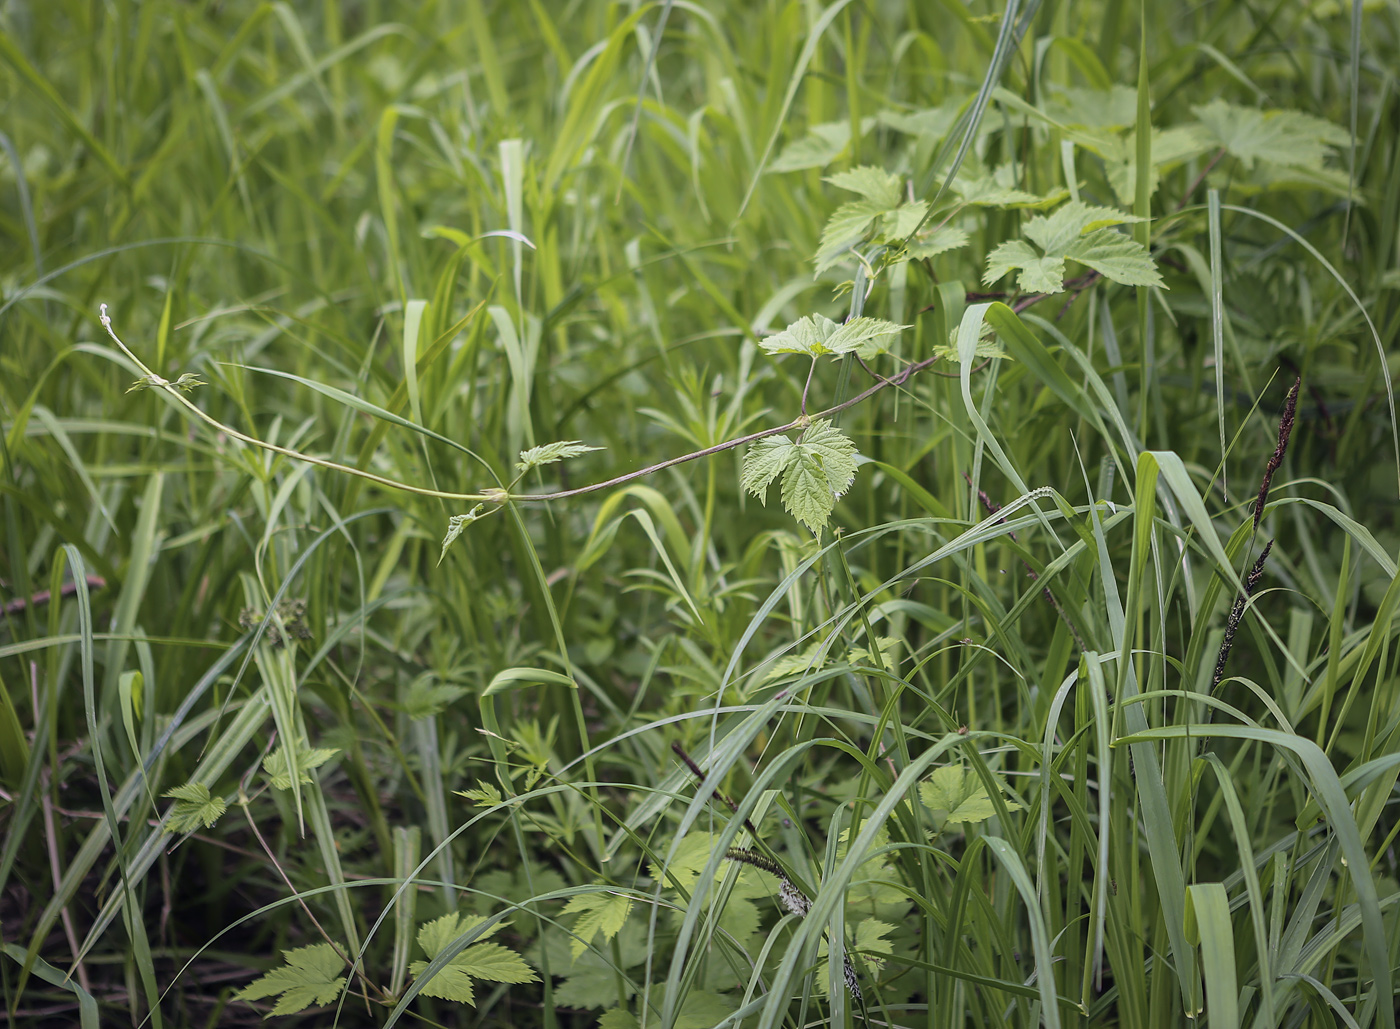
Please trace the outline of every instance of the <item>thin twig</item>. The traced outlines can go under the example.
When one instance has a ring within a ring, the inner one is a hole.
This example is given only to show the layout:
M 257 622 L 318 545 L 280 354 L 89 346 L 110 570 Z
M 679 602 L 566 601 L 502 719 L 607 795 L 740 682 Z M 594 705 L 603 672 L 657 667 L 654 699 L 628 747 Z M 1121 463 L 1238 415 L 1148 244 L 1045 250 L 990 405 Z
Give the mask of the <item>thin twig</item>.
M 807 407 L 807 400 L 817 361 L 817 357 L 814 355 L 811 360 L 808 373 L 805 381 L 801 397 L 800 406 L 800 414 L 805 418 Z
M 1176 209 L 1177 213 L 1182 210 L 1190 198 L 1203 182 L 1209 173 L 1226 154 L 1226 149 L 1222 147 L 1216 153 L 1188 188 L 1179 201 Z
M 217 430 L 242 442 L 317 466 L 363 478 L 387 488 L 438 499 L 472 502 L 504 503 L 508 501 L 531 502 L 563 499 L 604 490 L 685 463 L 726 451 L 780 433 L 803 427 L 813 420 L 833 415 L 859 404 L 889 386 L 901 385 L 942 358 L 936 355 L 910 365 L 892 378 L 882 380 L 855 396 L 813 415 L 800 417 L 792 421 L 583 487 L 546 494 L 514 494 L 496 487 L 479 493 L 458 493 L 417 486 L 380 476 L 367 471 L 296 451 L 252 437 L 218 421 L 185 397 L 175 385 L 152 372 L 116 335 L 104 303 L 101 307 L 102 324 L 111 338 L 147 378 L 152 386 L 163 391 L 201 420 Z
M 705 783 L 706 775 L 693 760 L 678 741 L 673 741 L 672 750 L 683 762 L 697 779 L 699 783 Z M 733 813 L 738 813 L 738 804 L 716 785 L 714 794 L 725 803 Z M 754 840 L 758 840 L 760 836 L 758 831 L 746 816 L 743 820 L 744 826 Z
M 345 962 L 351 966 L 352 970 L 360 979 L 367 991 L 373 991 L 382 998 L 385 996 L 382 990 L 368 979 L 360 967 L 359 962 L 346 953 L 336 940 L 332 938 L 314 914 L 279 862 L 258 828 L 249 806 L 249 798 L 240 783 L 238 802 L 243 809 L 247 821 L 256 839 L 279 876 L 289 889 L 305 913 L 322 937 Z
M 3 610 L 5 615 L 17 614 L 30 607 L 39 607 L 48 603 L 51 598 L 50 590 L 39 590 L 28 598 L 20 597 L 5 602 Z M 90 574 L 85 577 L 88 589 L 96 590 L 104 588 L 106 584 L 105 580 L 99 576 Z M 76 582 L 68 582 L 63 584 L 60 590 L 60 598 L 66 598 L 75 594 L 78 588 Z

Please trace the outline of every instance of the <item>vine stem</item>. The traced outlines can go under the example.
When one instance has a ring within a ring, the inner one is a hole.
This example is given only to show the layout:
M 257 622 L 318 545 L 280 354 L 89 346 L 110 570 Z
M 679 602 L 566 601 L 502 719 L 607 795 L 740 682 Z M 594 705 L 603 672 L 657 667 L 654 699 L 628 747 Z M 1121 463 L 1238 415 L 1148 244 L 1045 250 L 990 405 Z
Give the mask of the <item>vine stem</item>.
M 834 415 L 860 403 L 889 386 L 901 385 L 939 360 L 941 355 L 935 355 L 910 365 L 893 377 L 881 380 L 855 396 L 810 416 L 804 413 L 792 421 L 626 473 L 608 480 L 573 489 L 544 494 L 515 494 L 497 488 L 480 493 L 456 493 L 412 485 L 257 439 L 217 420 L 184 396 L 174 385 L 151 370 L 122 342 L 113 329 L 106 305 L 101 304 L 101 321 L 108 334 L 128 358 L 135 364 L 152 387 L 160 389 L 202 421 L 221 432 L 242 442 L 321 467 L 360 477 L 385 487 L 417 495 L 456 501 L 503 503 L 508 501 L 529 502 L 564 499 L 608 489 L 662 470 L 732 449 L 777 434 L 806 426 L 815 419 Z
M 804 385 L 800 405 L 800 413 L 804 418 L 806 415 L 808 394 L 817 363 L 817 357 L 814 355 L 811 360 L 808 373 Z

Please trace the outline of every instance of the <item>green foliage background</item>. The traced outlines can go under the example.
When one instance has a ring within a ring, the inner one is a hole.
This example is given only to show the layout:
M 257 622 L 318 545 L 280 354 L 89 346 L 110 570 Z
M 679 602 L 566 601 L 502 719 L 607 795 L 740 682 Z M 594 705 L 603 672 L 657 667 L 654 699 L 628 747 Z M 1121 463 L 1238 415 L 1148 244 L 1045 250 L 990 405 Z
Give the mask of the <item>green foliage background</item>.
M 819 2 L 52 3 L 0 8 L 0 594 L 0 989 L 12 1025 L 245 1024 L 680 1027 L 928 1026 L 1394 1025 L 1398 932 L 1397 453 L 1391 384 L 1400 319 L 1400 8 L 1393 2 Z M 1251 509 L 1272 457 L 1281 457 L 1262 512 Z M 1257 588 L 1236 602 L 1269 540 Z

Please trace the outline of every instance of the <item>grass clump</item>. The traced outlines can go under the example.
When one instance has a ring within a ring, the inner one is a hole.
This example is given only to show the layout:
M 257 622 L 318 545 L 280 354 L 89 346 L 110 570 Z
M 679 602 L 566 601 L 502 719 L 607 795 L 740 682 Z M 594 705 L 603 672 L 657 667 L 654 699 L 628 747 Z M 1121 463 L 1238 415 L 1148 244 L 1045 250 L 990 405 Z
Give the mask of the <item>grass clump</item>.
M 840 1026 L 1394 1026 L 1397 959 L 1397 438 L 1391 367 L 1400 318 L 1397 12 L 1368 4 L 650 5 L 178 5 L 61 3 L 0 13 L 0 334 L 0 579 L 0 998 L 13 1025 L 403 1024 L 687 1029 Z

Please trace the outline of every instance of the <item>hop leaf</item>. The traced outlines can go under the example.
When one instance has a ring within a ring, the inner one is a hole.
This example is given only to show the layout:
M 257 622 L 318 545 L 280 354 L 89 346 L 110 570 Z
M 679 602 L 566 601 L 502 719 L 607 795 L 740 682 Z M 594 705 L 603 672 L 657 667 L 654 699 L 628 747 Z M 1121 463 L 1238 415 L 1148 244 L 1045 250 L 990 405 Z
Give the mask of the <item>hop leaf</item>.
M 885 209 L 892 208 L 900 203 L 900 176 L 869 165 L 865 165 L 827 177 L 826 181 L 839 188 L 855 193 Z
M 1252 168 L 1256 160 L 1293 167 L 1320 169 L 1333 147 L 1348 145 L 1350 138 L 1347 132 L 1327 121 L 1293 110 L 1262 110 L 1239 106 L 1217 99 L 1208 104 L 1192 107 L 1193 111 L 1210 140 L 1236 157 L 1246 169 Z
M 346 980 L 337 974 L 344 966 L 344 960 L 331 944 L 323 943 L 283 952 L 285 965 L 268 972 L 234 995 L 239 1000 L 250 1001 L 280 995 L 270 1014 L 275 1015 L 293 1014 L 313 1005 L 331 1004 L 337 999 Z
M 1092 268 L 1111 280 L 1129 285 L 1162 286 L 1163 282 L 1149 253 L 1141 244 L 1109 227 L 1141 219 L 1122 213 L 1113 208 L 1089 206 L 1079 201 L 1070 201 L 1051 215 L 1034 217 L 1025 225 L 1024 234 L 1044 252 L 1038 252 L 1023 240 L 1004 241 L 989 256 L 984 282 L 989 285 L 1013 269 L 1021 269 L 1017 283 L 1023 291 L 1042 293 L 1062 293 L 1066 260 L 1073 260 Z
M 818 356 L 832 353 L 825 343 L 837 329 L 837 323 L 821 315 L 803 317 L 783 330 L 761 341 L 760 346 L 766 353 L 773 354 L 798 353 L 813 356 Z
M 531 448 L 521 452 L 516 468 L 523 473 L 540 466 L 580 456 L 586 453 L 605 449 L 584 444 L 580 441 L 560 441 Z
M 947 251 L 960 248 L 967 245 L 969 241 L 968 233 L 959 227 L 942 226 L 929 233 L 922 234 L 916 238 L 907 249 L 905 256 L 913 261 L 932 257 Z
M 339 752 L 339 748 L 309 748 L 304 740 L 294 749 L 291 762 L 300 784 L 308 784 L 312 782 L 309 772 L 319 767 Z M 289 790 L 292 786 L 291 772 L 289 772 L 287 752 L 284 745 L 280 745 L 264 759 L 263 766 L 265 773 L 271 777 L 272 786 L 279 790 Z
M 921 224 L 928 209 L 928 203 L 922 200 L 902 202 L 900 177 L 872 166 L 862 166 L 829 177 L 825 180 L 840 188 L 859 194 L 862 199 L 842 204 L 827 222 L 815 259 L 818 274 L 835 263 L 856 243 L 873 233 L 873 238 L 883 242 L 903 241 Z
M 746 458 L 742 478 L 743 488 L 766 503 L 767 488 L 780 474 L 783 479 L 781 493 L 783 504 L 787 511 L 814 532 L 819 532 L 826 524 L 837 500 L 852 483 L 856 468 L 854 442 L 826 419 L 819 419 L 811 424 L 797 443 L 784 436 L 768 437 L 751 448 Z
M 870 231 L 875 222 L 889 212 L 893 208 L 870 200 L 847 202 L 837 209 L 828 220 L 824 229 L 815 258 L 816 270 L 818 274 L 837 262 L 853 245 L 861 241 Z
M 451 516 L 449 520 L 448 530 L 443 540 L 440 555 L 437 564 L 440 565 L 449 546 L 465 531 L 466 527 L 482 516 L 484 504 L 477 504 L 468 513 Z
M 226 810 L 226 801 L 221 797 L 214 797 L 204 783 L 190 782 L 167 791 L 162 795 L 177 802 L 172 806 L 165 824 L 165 831 L 172 833 L 192 832 L 201 827 L 211 828 Z
M 629 897 L 608 892 L 596 892 L 578 895 L 571 899 L 563 910 L 563 914 L 577 914 L 581 916 L 574 926 L 574 937 L 570 941 L 570 949 L 573 957 L 578 958 L 589 946 L 597 935 L 601 934 L 604 943 L 617 936 L 626 921 L 632 902 Z
M 1007 208 L 1043 208 L 1052 206 L 1069 195 L 1066 189 L 1042 196 L 1017 188 L 1015 170 L 1009 163 L 989 172 L 977 173 L 975 168 L 967 170 L 953 182 L 951 188 L 961 199 L 964 204 L 975 206 Z
M 945 823 L 978 823 L 996 815 L 996 809 L 979 777 L 974 773 L 969 773 L 959 763 L 937 769 L 926 783 L 920 786 L 920 797 L 929 810 L 946 812 Z M 1004 803 L 1009 810 L 1019 809 L 1020 804 L 1007 798 Z M 998 789 L 1005 792 L 998 782 Z
M 821 315 L 803 317 L 783 330 L 761 341 L 760 345 L 765 352 L 776 355 L 791 353 L 802 354 L 813 357 L 845 354 L 856 350 L 867 359 L 887 349 L 890 341 L 907 327 L 890 321 L 867 317 L 856 318 L 844 324 L 839 324 Z
M 788 144 L 766 170 L 768 174 L 775 174 L 826 166 L 842 154 L 849 144 L 851 135 L 851 124 L 848 119 L 812 125 L 806 135 Z M 875 123 L 875 119 L 868 117 L 862 119 L 860 132 L 864 135 Z
M 422 985 L 420 993 L 431 997 L 474 1004 L 473 980 L 517 984 L 537 981 L 537 975 L 518 954 L 499 944 L 477 942 L 465 948 Z M 457 939 L 485 920 L 484 916 L 462 916 L 455 912 L 424 924 L 417 935 L 418 942 L 429 958 L 411 963 L 410 971 L 416 978 L 422 975 L 430 962 Z M 489 936 L 506 925 L 499 921 L 482 935 Z
M 944 138 L 956 123 L 967 99 L 961 95 L 951 97 L 939 106 L 907 112 L 883 111 L 877 116 L 879 122 L 901 133 L 926 137 L 930 142 Z

